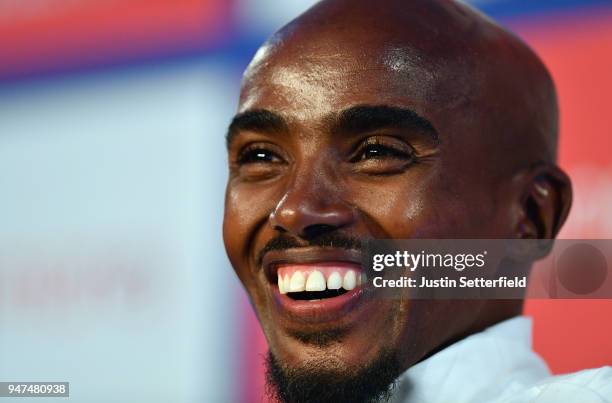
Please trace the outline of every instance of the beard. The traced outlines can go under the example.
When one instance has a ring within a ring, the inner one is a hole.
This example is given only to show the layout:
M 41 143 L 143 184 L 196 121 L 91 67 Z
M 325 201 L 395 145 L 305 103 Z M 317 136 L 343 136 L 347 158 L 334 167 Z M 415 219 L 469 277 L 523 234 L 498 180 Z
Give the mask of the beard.
M 360 367 L 351 367 L 333 360 L 323 362 L 319 360 L 308 362 L 301 366 L 290 368 L 280 363 L 272 353 L 268 351 L 266 362 L 267 394 L 273 400 L 285 403 L 363 403 L 386 402 L 391 398 L 396 379 L 403 371 L 396 354 L 390 351 L 383 352 L 376 360 L 368 365 Z

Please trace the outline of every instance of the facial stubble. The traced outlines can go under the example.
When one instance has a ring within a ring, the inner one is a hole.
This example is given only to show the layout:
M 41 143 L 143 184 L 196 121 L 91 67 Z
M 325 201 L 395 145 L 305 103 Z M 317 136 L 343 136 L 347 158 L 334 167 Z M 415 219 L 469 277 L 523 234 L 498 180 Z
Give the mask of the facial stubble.
M 269 350 L 266 359 L 267 394 L 275 401 L 286 403 L 361 403 L 385 402 L 390 399 L 397 378 L 402 372 L 402 367 L 399 361 L 397 352 L 388 349 L 381 352 L 374 361 L 362 366 L 355 366 L 346 364 L 332 354 L 326 359 L 318 358 L 309 360 L 297 366 L 291 367 L 279 361 L 273 353 Z

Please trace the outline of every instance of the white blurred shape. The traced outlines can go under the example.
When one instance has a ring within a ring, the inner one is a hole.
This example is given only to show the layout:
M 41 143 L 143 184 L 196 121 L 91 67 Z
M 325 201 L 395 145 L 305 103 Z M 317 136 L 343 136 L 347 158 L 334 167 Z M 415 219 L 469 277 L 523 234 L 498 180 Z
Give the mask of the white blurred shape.
M 240 22 L 239 26 L 248 31 L 266 35 L 270 34 L 293 19 L 316 3 L 318 0 L 293 0 L 289 1 L 261 0 L 238 0 L 237 5 L 238 18 Z
M 0 93 L 0 213 L 0 380 L 10 381 L 70 381 L 72 402 L 169 402 L 233 401 L 237 392 L 231 380 L 236 371 L 233 313 L 236 282 L 227 263 L 221 239 L 221 224 L 225 167 L 224 130 L 233 108 L 236 80 L 213 66 L 195 63 L 86 76 L 30 85 Z

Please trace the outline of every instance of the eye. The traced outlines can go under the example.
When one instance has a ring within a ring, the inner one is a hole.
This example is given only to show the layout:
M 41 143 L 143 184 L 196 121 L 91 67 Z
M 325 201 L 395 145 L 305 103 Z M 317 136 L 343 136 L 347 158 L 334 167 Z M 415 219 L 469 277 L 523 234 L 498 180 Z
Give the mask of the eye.
M 241 151 L 238 157 L 237 161 L 239 165 L 258 163 L 282 163 L 284 160 L 275 152 L 260 145 L 253 145 L 255 146 L 250 146 Z
M 390 159 L 410 161 L 410 160 L 414 159 L 414 150 L 407 144 L 395 139 L 391 141 L 378 138 L 368 138 L 358 148 L 350 162 L 360 162 L 370 160 L 379 160 Z
M 402 139 L 391 136 L 374 136 L 366 139 L 358 144 L 350 159 L 354 170 L 358 172 L 370 175 L 388 175 L 401 174 L 417 160 L 416 152 L 412 146 Z
M 288 155 L 282 148 L 272 143 L 262 142 L 248 144 L 238 151 L 236 155 L 230 161 L 230 169 L 231 175 L 245 181 L 252 182 L 270 179 L 282 174 L 288 165 Z

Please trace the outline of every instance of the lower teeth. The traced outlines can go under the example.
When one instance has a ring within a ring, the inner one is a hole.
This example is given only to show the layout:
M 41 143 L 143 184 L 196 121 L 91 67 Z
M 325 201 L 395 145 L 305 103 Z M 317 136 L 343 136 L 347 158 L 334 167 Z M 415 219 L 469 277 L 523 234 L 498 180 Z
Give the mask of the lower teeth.
M 347 290 L 342 288 L 335 290 L 316 291 L 308 292 L 310 291 L 300 292 L 290 292 L 286 295 L 295 300 L 313 300 L 331 298 L 339 296 L 347 292 Z

